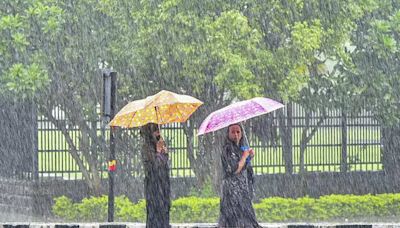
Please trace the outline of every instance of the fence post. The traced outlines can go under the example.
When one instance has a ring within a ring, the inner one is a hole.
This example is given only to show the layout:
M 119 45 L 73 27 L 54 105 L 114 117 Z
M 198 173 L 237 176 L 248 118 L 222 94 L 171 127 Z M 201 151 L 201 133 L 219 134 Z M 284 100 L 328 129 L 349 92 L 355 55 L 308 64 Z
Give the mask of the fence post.
M 341 150 L 341 162 L 340 171 L 343 172 L 347 172 L 348 167 L 347 158 L 347 117 L 345 112 L 344 109 L 342 109 L 341 114 L 341 119 L 342 137 Z
M 32 154 L 33 152 L 32 159 L 32 178 L 35 183 L 38 182 L 39 178 L 38 161 L 38 120 L 37 116 L 38 116 L 36 103 L 34 102 L 32 97 L 31 102 L 31 119 L 32 123 L 34 123 L 32 127 L 31 128 L 31 133 L 32 141 L 31 139 L 32 145 Z
M 42 216 L 48 212 L 44 208 L 44 197 L 41 191 L 39 179 L 39 171 L 38 162 L 39 158 L 38 137 L 38 112 L 37 105 L 33 98 L 31 100 L 31 119 L 32 123 L 35 123 L 31 126 L 32 158 L 32 177 L 33 182 L 32 187 L 33 193 L 32 195 L 33 199 L 32 210 L 35 215 Z
M 290 101 L 284 109 L 278 110 L 277 111 L 277 115 L 279 126 L 279 134 L 281 139 L 282 147 L 282 156 L 285 168 L 285 173 L 288 174 L 293 174 L 293 142 L 292 137 L 293 131 L 292 133 L 293 123 L 293 105 Z

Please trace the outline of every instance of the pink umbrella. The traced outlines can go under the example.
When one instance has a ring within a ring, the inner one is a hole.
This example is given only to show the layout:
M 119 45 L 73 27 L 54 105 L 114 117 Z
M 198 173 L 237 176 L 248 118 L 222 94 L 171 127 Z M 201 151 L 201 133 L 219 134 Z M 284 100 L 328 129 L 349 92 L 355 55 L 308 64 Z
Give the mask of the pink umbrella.
M 274 100 L 267 98 L 257 97 L 248 100 L 237 102 L 216 111 L 208 115 L 206 119 L 202 123 L 200 127 L 197 135 L 200 135 L 218 130 L 226 127 L 232 124 L 241 122 L 248 119 L 271 112 L 280 108 L 284 108 L 284 105 Z M 245 138 L 246 136 L 244 131 Z
M 251 99 L 235 103 L 213 112 L 207 116 L 200 126 L 199 130 L 197 135 L 200 135 L 218 130 L 226 127 L 232 124 L 241 122 L 248 119 L 265 114 L 284 107 L 284 105 L 278 102 L 268 98 L 257 97 Z M 241 147 L 242 151 L 249 149 L 249 143 L 246 134 L 245 129 L 242 127 L 244 131 L 243 134 L 246 144 Z M 251 159 L 250 155 L 246 160 L 246 163 L 249 163 Z

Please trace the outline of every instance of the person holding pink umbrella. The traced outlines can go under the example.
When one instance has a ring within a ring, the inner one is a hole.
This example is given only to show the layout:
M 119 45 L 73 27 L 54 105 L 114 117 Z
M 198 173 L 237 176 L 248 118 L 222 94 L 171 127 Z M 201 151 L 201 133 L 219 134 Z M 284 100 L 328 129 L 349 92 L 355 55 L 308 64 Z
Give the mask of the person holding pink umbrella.
M 221 160 L 223 172 L 222 189 L 222 197 L 220 203 L 220 215 L 218 223 L 218 227 L 261 227 L 257 222 L 252 202 L 254 177 L 253 179 L 253 171 L 250 160 L 254 157 L 254 152 L 250 147 L 244 129 L 240 123 L 248 119 L 271 112 L 284 107 L 283 104 L 268 98 L 257 97 L 248 100 L 237 102 L 209 114 L 200 126 L 198 135 L 200 135 L 218 130 L 227 127 L 227 134 L 221 155 Z
M 254 151 L 250 148 L 242 149 L 244 145 L 242 125 L 234 124 L 228 127 L 227 135 L 221 156 L 223 171 L 222 196 L 220 204 L 220 215 L 218 223 L 218 227 L 260 227 L 256 220 L 254 209 L 252 205 L 253 179 L 253 170 L 250 162 L 246 162 L 247 159 L 254 157 Z

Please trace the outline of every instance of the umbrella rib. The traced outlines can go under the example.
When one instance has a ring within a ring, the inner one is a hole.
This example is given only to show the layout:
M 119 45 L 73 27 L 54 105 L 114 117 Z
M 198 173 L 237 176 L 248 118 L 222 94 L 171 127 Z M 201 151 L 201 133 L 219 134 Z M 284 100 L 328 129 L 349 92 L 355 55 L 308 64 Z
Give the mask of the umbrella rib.
M 176 112 L 181 116 L 183 116 L 182 112 L 177 108 L 176 107 Z M 178 119 L 179 119 L 179 118 L 178 117 Z
M 160 122 L 158 121 L 163 121 L 160 113 L 159 112 L 159 107 L 157 106 L 153 107 L 155 108 L 156 116 L 157 123 L 158 123 Z M 160 116 L 160 120 L 159 119 Z
M 134 112 L 131 119 L 130 123 L 133 123 L 133 120 L 136 114 L 136 112 Z
M 161 136 L 163 136 L 161 134 L 161 130 L 158 116 L 160 116 L 162 122 L 161 114 L 159 112 L 158 114 L 159 108 L 158 106 L 153 107 L 155 108 L 156 116 L 158 128 L 159 131 Z
M 176 108 L 175 111 L 180 114 L 180 116 L 184 117 L 184 114 L 183 116 L 184 112 L 183 114 L 180 109 Z M 188 103 L 186 104 L 192 105 L 194 104 Z M 192 111 L 190 115 L 187 116 L 189 116 L 194 113 Z M 183 104 L 185 103 L 180 103 Z

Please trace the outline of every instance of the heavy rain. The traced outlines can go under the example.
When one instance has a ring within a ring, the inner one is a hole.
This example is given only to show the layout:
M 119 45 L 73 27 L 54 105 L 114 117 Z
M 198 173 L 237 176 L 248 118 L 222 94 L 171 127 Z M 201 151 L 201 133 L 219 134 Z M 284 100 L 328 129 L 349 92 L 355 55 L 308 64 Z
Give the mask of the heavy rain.
M 308 224 L 400 224 L 400 0 L 274 0 L 270 1 L 248 0 L 146 0 L 0 0 L 0 224 L 129 224 L 134 227 L 251 227 Z

